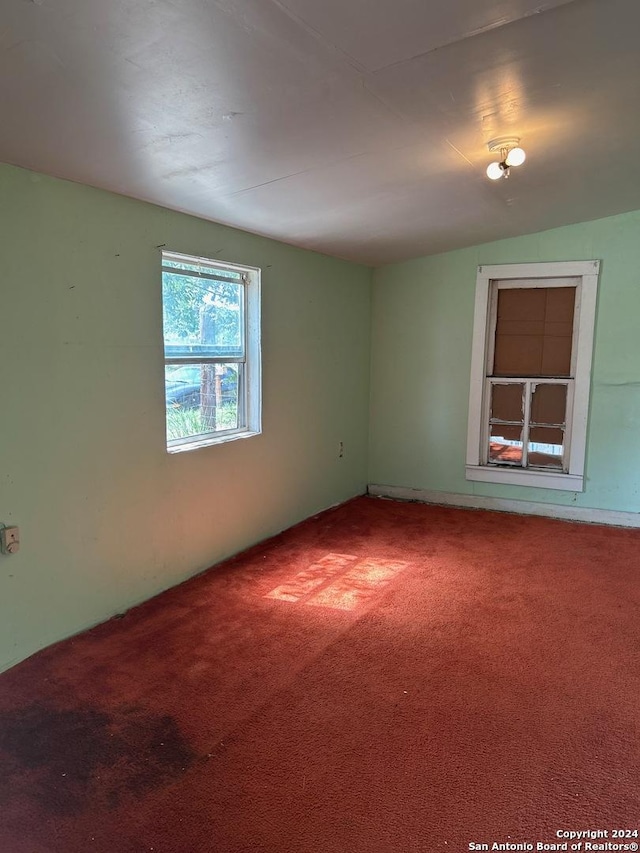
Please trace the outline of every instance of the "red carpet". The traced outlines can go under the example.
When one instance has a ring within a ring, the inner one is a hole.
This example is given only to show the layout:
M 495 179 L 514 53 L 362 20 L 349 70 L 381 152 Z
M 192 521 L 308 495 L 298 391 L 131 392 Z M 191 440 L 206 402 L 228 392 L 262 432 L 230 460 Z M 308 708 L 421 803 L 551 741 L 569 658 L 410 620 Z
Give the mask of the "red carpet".
M 311 520 L 112 621 L 38 655 L 0 677 L 0 850 L 4 853 L 364 853 L 467 851 L 473 843 L 558 843 L 557 830 L 635 829 L 640 813 L 640 747 L 638 729 L 640 687 L 639 532 L 537 519 L 360 498 Z

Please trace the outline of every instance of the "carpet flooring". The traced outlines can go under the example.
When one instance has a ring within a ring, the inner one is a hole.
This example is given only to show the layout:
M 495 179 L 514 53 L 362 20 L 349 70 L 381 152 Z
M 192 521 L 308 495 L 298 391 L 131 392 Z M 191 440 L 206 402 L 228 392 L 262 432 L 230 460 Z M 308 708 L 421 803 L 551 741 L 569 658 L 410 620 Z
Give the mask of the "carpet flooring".
M 495 513 L 359 498 L 309 520 L 110 622 L 40 653 L 0 677 L 0 852 L 19 853 L 374 853 L 484 850 L 494 845 L 563 844 L 558 832 L 606 831 L 636 829 L 640 812 L 640 742 L 638 736 L 640 685 L 640 532 Z

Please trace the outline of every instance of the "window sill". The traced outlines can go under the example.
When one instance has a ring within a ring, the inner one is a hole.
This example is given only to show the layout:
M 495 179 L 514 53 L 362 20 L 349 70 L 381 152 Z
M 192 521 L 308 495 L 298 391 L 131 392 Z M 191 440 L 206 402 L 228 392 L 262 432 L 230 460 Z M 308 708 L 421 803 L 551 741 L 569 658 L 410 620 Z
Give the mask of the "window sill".
M 194 450 L 260 435 L 262 430 L 245 430 L 237 432 L 228 433 L 221 435 L 210 435 L 197 437 L 192 440 L 187 440 L 167 446 L 167 452 L 170 454 L 176 454 Z
M 577 492 L 583 492 L 583 476 L 574 474 L 527 470 L 522 470 L 485 466 L 466 465 L 466 479 L 472 481 L 550 489 Z

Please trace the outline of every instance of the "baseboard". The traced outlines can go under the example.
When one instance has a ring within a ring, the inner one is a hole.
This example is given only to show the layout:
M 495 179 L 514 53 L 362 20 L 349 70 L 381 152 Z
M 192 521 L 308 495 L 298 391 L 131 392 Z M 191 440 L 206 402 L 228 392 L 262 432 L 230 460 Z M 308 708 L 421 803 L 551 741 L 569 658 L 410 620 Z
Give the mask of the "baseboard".
M 374 496 L 475 509 L 485 509 L 495 511 L 548 517 L 581 522 L 635 528 L 640 528 L 640 513 L 541 503 L 466 494 L 451 493 L 438 491 L 374 484 L 368 486 L 368 494 Z

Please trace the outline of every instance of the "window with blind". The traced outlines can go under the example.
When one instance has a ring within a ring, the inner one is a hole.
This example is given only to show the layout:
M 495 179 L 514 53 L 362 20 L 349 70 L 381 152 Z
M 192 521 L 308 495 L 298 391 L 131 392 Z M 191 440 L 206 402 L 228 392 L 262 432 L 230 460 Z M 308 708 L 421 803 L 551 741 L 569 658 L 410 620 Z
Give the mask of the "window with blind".
M 467 479 L 538 486 L 575 491 L 583 490 L 586 435 L 598 262 L 510 265 L 479 268 L 476 300 L 466 473 Z
M 171 452 L 186 450 L 260 433 L 260 289 L 259 270 L 171 252 L 162 252 L 162 281 L 167 449 Z

